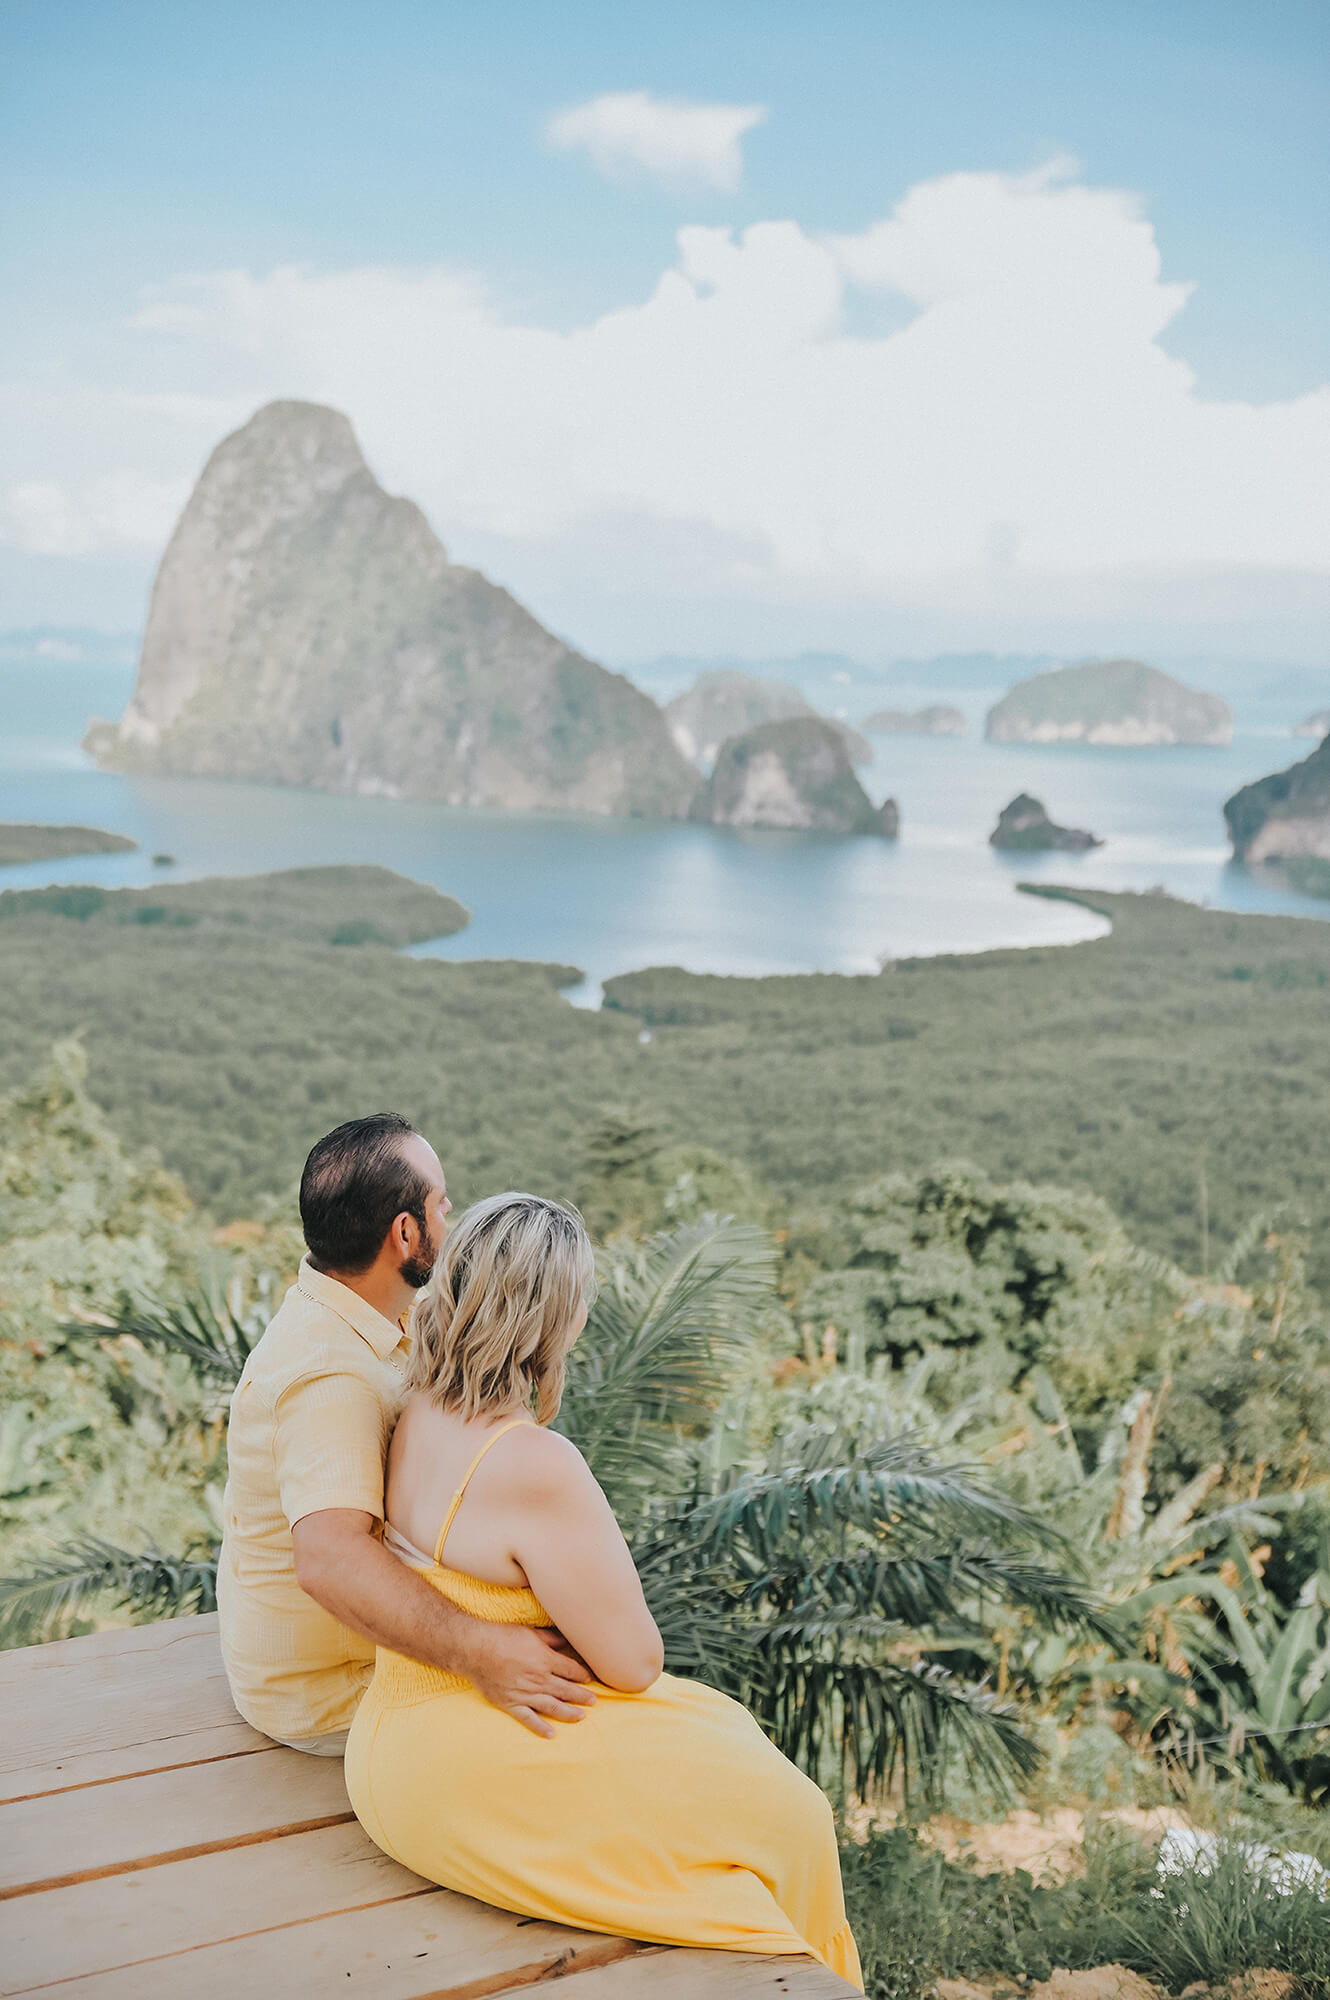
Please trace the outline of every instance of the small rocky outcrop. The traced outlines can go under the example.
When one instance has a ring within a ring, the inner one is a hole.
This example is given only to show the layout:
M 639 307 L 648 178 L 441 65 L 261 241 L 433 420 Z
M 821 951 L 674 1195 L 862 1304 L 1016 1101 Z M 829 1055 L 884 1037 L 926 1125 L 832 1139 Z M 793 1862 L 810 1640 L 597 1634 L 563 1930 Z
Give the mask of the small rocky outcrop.
M 958 737 L 965 736 L 967 728 L 966 719 L 962 711 L 947 704 L 932 704 L 916 711 L 882 708 L 865 717 L 861 724 L 863 730 L 874 733 Z
M 214 451 L 178 523 L 157 574 L 133 698 L 119 725 L 94 724 L 87 743 L 102 764 L 122 770 L 240 778 L 367 794 L 438 799 L 453 804 L 666 817 L 685 816 L 697 782 L 658 708 L 642 691 L 572 650 L 478 571 L 453 564 L 418 507 L 384 492 L 368 469 L 346 416 L 325 406 L 285 400 L 265 407 Z
M 1020 794 L 1004 809 L 990 838 L 990 844 L 999 849 L 1014 851 L 1085 851 L 1101 846 L 1103 841 L 1086 830 L 1062 827 L 1051 820 L 1042 802 L 1028 794 Z
M 785 681 L 771 680 L 736 669 L 718 669 L 701 674 L 692 687 L 666 704 L 664 711 L 676 743 L 685 756 L 706 771 L 713 766 L 721 744 L 767 722 L 818 715 L 797 687 Z M 857 730 L 834 718 L 822 718 L 843 735 L 853 764 L 872 762 L 873 746 Z
M 1295 727 L 1293 732 L 1295 736 L 1319 740 L 1330 734 L 1330 708 L 1314 712 Z
M 700 788 L 690 815 L 696 821 L 720 825 L 850 833 L 874 833 L 893 839 L 899 832 L 899 810 L 892 799 L 875 809 L 855 774 L 843 735 L 836 725 L 815 715 L 767 723 L 729 739 L 720 746 L 712 773 Z
M 1016 684 L 988 713 L 985 733 L 989 742 L 1074 742 L 1113 747 L 1162 747 L 1185 744 L 1221 747 L 1231 742 L 1232 712 L 1219 697 L 1191 688 L 1141 661 L 1122 659 L 1054 669 Z
M 1250 864 L 1308 858 L 1330 860 L 1330 733 L 1305 760 L 1284 771 L 1270 775 L 1238 790 L 1224 805 L 1224 815 L 1236 859 Z

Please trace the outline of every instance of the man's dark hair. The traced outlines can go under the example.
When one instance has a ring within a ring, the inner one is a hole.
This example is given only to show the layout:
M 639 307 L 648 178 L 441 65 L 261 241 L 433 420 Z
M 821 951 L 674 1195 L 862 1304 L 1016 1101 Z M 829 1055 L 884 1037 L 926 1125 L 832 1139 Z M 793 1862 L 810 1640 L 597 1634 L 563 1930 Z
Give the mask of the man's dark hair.
M 396 1113 L 385 1112 L 343 1123 L 317 1142 L 309 1154 L 302 1174 L 299 1202 L 304 1235 L 313 1264 L 320 1269 L 358 1274 L 372 1266 L 396 1217 L 403 1212 L 411 1215 L 428 1238 L 426 1210 L 430 1182 L 404 1156 L 404 1140 L 417 1135 L 413 1124 Z

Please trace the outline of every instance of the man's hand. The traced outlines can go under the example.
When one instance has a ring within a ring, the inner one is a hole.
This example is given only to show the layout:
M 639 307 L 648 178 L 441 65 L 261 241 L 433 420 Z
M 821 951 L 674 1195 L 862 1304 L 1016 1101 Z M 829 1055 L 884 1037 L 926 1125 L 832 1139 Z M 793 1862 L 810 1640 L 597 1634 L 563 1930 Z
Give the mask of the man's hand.
M 542 1737 L 553 1738 L 556 1722 L 579 1723 L 596 1698 L 589 1671 L 554 1629 L 496 1625 L 473 1620 L 473 1629 L 466 1632 L 459 1667 L 487 1701 Z
M 292 1529 L 296 1575 L 300 1588 L 346 1626 L 402 1655 L 466 1676 L 486 1699 L 540 1736 L 553 1737 L 555 1721 L 579 1722 L 597 1697 L 588 1684 L 591 1674 L 556 1631 L 490 1624 L 463 1613 L 381 1545 L 374 1516 L 350 1510 L 324 1510 L 301 1518 Z

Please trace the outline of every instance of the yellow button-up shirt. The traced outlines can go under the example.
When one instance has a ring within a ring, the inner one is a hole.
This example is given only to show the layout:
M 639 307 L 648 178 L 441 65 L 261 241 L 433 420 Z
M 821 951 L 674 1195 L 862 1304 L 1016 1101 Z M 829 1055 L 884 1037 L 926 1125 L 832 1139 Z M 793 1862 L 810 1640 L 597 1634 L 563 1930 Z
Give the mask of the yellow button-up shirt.
M 401 1404 L 407 1341 L 400 1329 L 339 1282 L 315 1270 L 306 1257 L 291 1290 L 247 1360 L 232 1403 L 228 1437 L 229 1468 L 218 1584 L 222 1652 L 234 1701 L 241 1714 L 262 1732 L 287 1741 L 345 1730 L 373 1670 L 374 1646 L 316 1604 L 296 1582 L 292 1529 L 305 1516 L 325 1509 L 351 1509 L 382 1518 L 387 1444 Z

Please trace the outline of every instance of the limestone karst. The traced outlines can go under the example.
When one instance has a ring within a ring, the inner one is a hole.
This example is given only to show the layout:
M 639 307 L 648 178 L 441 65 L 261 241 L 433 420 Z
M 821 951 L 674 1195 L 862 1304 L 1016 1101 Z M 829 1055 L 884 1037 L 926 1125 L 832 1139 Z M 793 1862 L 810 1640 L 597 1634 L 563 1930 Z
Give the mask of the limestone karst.
M 1017 683 L 988 713 L 985 732 L 989 742 L 1074 742 L 1113 747 L 1158 747 L 1182 744 L 1225 746 L 1232 738 L 1232 714 L 1221 698 L 1189 687 L 1157 669 L 1137 660 L 1121 659 L 1058 668 Z
M 1225 802 L 1224 813 L 1235 859 L 1251 864 L 1312 859 L 1330 861 L 1330 735 L 1326 735 L 1304 761 L 1241 788 Z
M 578 654 L 476 570 L 452 563 L 418 507 L 384 492 L 367 467 L 347 417 L 325 406 L 285 400 L 268 405 L 215 449 L 180 518 L 157 574 L 133 699 L 118 725 L 95 724 L 87 741 L 100 763 L 123 770 L 239 778 L 366 794 L 439 799 L 455 804 L 681 818 L 698 784 L 655 704 L 631 683 Z
M 1099 838 L 1086 830 L 1065 827 L 1053 822 L 1041 800 L 1022 792 L 1001 813 L 989 843 L 996 848 L 1011 851 L 1087 851 L 1103 844 Z
M 899 811 L 893 799 L 875 809 L 854 771 L 841 731 L 834 723 L 813 715 L 766 723 L 721 744 L 712 773 L 699 792 L 691 814 L 695 820 L 738 827 L 766 827 L 842 833 L 875 833 L 891 839 L 899 832 Z
M 702 673 L 690 688 L 667 703 L 664 710 L 676 742 L 687 758 L 709 771 L 723 742 L 767 722 L 818 714 L 793 684 L 726 667 Z M 825 717 L 829 724 L 843 735 L 852 762 L 858 765 L 873 761 L 873 747 L 859 731 L 837 718 Z

